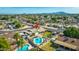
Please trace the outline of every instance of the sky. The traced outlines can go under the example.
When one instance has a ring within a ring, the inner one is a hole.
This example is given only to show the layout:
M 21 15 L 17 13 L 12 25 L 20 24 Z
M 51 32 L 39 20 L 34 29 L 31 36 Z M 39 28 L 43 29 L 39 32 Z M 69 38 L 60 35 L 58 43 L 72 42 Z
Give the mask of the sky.
M 44 13 L 49 13 L 60 12 L 73 13 L 77 13 L 78 15 L 79 11 L 79 8 L 77 7 L 0 7 L 0 14 L 25 14 L 23 13 L 27 14 L 31 14 Z

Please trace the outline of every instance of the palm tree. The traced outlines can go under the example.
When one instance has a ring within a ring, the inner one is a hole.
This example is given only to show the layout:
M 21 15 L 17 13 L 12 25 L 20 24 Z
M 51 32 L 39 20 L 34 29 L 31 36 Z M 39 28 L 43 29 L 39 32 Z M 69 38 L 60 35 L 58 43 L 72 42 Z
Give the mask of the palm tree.
M 23 38 L 20 38 L 17 42 L 18 48 L 21 47 L 22 48 L 25 43 Z
M 2 36 L 0 36 L 0 49 L 1 51 L 5 51 L 10 50 L 10 45 L 6 38 Z
M 17 31 L 14 35 L 14 40 L 15 38 L 17 42 L 20 37 L 20 35 Z

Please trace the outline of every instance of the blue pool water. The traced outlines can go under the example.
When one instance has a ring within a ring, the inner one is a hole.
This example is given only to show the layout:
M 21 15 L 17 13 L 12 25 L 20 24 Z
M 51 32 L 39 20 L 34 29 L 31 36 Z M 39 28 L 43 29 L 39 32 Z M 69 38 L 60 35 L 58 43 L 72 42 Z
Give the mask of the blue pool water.
M 25 45 L 21 48 L 18 49 L 18 51 L 28 51 L 29 45 L 27 44 Z
M 43 42 L 43 38 L 37 37 L 38 38 L 33 38 L 34 45 L 35 44 L 39 45 Z

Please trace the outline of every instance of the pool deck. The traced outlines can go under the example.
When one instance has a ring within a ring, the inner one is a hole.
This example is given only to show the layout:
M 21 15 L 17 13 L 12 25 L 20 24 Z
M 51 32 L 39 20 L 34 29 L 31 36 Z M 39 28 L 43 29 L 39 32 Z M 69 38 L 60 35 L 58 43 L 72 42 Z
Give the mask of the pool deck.
M 40 47 L 40 48 L 48 43 L 50 40 L 49 40 L 38 47 Z
M 29 50 L 33 48 L 35 47 L 32 47 L 30 43 L 29 44 L 28 40 L 25 40 L 25 43 L 29 45 L 28 51 Z M 16 51 L 20 48 L 22 48 L 20 47 L 18 48 L 17 46 L 16 49 L 13 51 Z

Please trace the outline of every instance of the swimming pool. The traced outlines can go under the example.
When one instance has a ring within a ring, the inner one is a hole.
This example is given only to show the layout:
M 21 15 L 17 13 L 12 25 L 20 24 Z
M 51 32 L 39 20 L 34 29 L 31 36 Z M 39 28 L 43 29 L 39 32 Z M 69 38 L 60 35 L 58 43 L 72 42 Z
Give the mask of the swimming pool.
M 18 49 L 18 51 L 28 51 L 29 45 L 30 44 L 27 44 L 25 45 L 21 48 Z
M 35 37 L 37 38 L 33 38 L 33 40 L 34 44 L 39 45 L 43 42 L 44 39 L 39 37 Z

